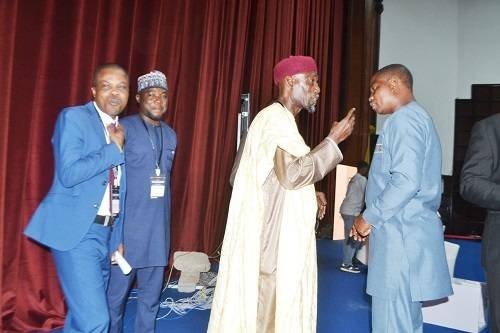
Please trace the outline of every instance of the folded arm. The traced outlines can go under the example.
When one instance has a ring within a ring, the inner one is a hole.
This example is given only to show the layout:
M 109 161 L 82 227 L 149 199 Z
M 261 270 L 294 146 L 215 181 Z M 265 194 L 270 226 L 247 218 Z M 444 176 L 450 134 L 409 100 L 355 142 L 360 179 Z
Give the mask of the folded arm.
M 62 184 L 67 187 L 72 187 L 89 179 L 111 168 L 124 162 L 124 156 L 115 143 L 106 144 L 99 148 L 89 153 L 85 152 L 86 137 L 93 134 L 86 133 L 77 119 L 67 112 L 63 112 L 59 118 L 56 125 L 56 130 L 53 139 L 53 143 L 55 154 L 56 172 Z

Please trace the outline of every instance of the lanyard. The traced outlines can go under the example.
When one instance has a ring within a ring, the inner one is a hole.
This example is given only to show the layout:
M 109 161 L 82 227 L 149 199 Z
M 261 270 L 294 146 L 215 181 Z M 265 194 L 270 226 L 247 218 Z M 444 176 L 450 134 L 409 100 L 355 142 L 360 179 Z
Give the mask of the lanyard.
M 159 176 L 160 169 L 160 165 L 163 151 L 163 133 L 161 124 L 161 122 L 159 127 L 160 129 L 160 147 L 159 151 L 157 160 L 156 158 L 156 148 L 152 138 L 144 119 L 143 120 L 141 116 L 141 120 L 148 135 L 149 140 L 151 144 L 154 155 L 156 170 L 157 175 Z

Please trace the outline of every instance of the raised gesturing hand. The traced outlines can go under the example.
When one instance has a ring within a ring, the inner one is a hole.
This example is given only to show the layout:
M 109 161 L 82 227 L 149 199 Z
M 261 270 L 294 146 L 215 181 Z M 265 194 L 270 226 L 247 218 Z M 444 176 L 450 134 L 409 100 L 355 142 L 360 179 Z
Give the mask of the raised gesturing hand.
M 338 144 L 345 140 L 346 138 L 350 136 L 354 128 L 355 122 L 355 108 L 352 108 L 344 118 L 339 122 L 334 122 L 332 126 L 330 131 L 329 136 L 332 139 Z

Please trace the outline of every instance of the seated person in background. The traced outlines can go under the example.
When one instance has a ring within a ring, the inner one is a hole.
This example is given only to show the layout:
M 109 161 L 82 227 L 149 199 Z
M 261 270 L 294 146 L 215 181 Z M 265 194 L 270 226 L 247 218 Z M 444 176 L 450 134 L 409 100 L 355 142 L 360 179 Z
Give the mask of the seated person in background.
M 353 259 L 356 254 L 357 250 L 361 247 L 362 243 L 349 236 L 354 220 L 361 212 L 364 206 L 364 199 L 369 167 L 367 163 L 361 160 L 357 165 L 358 172 L 352 177 L 348 185 L 346 195 L 340 207 L 340 212 L 344 222 L 344 230 L 345 240 L 343 248 L 343 260 L 339 270 L 352 273 L 360 273 L 360 268 L 353 264 Z

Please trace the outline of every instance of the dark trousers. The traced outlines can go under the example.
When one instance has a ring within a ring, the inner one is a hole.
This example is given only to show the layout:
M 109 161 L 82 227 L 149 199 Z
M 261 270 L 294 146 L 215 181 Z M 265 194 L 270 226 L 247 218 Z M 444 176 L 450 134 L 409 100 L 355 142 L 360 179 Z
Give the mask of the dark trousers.
M 353 259 L 360 247 L 362 246 L 363 242 L 354 240 L 352 237 L 349 237 L 352 226 L 356 217 L 352 215 L 341 214 L 344 221 L 344 228 L 345 238 L 343 248 L 343 263 L 347 265 L 353 265 Z
M 111 323 L 109 333 L 121 333 L 123 329 L 123 317 L 126 303 L 131 286 L 135 278 L 137 279 L 137 312 L 135 322 L 135 333 L 154 333 L 155 329 L 156 317 L 159 309 L 160 295 L 163 283 L 164 266 L 139 268 L 135 268 L 128 275 L 124 275 L 118 267 L 113 265 L 111 269 L 111 275 L 108 290 L 108 300 Z
M 488 297 L 489 301 L 489 325 L 491 333 L 500 333 L 500 220 L 498 219 L 498 215 L 489 214 L 485 224 L 482 245 L 482 263 L 486 272 Z

